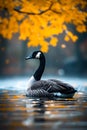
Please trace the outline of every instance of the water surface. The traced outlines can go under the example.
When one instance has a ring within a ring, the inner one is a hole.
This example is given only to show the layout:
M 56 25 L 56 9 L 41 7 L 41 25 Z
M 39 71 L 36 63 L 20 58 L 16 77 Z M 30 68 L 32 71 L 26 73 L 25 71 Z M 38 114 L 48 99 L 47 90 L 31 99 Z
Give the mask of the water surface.
M 25 96 L 26 86 L 27 79 L 25 78 L 14 78 L 10 79 L 1 79 L 0 82 L 0 129 L 7 130 L 30 130 L 28 129 L 37 130 L 49 130 L 47 129 L 54 130 L 68 130 L 66 129 L 73 130 L 87 130 L 87 83 L 86 79 L 70 78 L 60 78 L 60 79 L 74 85 L 73 86 L 78 90 L 78 91 L 73 98 L 56 98 L 52 99 L 42 98 L 29 98 Z

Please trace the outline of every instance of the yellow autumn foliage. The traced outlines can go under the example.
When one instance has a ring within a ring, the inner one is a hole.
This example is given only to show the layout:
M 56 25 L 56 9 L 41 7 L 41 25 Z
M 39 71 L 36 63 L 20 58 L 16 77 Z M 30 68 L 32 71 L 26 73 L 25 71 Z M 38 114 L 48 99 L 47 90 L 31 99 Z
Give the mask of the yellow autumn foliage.
M 66 42 L 70 42 L 68 41 L 71 40 L 74 42 L 79 38 L 69 30 L 67 25 L 70 24 L 71 24 L 75 25 L 76 29 L 79 33 L 86 32 L 87 30 L 87 24 L 85 24 L 87 19 L 87 9 L 86 11 L 87 4 L 86 0 L 62 0 L 0 0 L 0 35 L 1 35 L 5 38 L 11 39 L 14 33 L 19 33 L 19 39 L 25 41 L 27 38 L 28 42 L 27 44 L 29 48 L 30 47 L 32 46 L 35 47 L 40 46 L 42 51 L 47 52 L 49 48 L 49 46 L 56 46 L 59 41 L 58 37 L 57 36 L 62 33 L 65 34 L 64 39 Z M 47 39 L 50 38 L 50 41 L 45 39 Z
M 50 42 L 50 46 L 51 45 L 55 47 L 56 46 L 58 42 L 58 38 L 54 37 L 53 37 Z
M 64 38 L 64 39 L 67 43 L 70 39 L 68 35 L 67 34 Z

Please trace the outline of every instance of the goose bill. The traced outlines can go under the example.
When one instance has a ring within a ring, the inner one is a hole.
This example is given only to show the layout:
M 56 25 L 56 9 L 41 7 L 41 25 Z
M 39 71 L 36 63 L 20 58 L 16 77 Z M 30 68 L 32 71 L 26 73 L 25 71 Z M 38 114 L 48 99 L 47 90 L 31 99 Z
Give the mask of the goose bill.
M 34 58 L 31 56 L 27 56 L 29 57 L 25 57 L 25 60 L 32 59 Z

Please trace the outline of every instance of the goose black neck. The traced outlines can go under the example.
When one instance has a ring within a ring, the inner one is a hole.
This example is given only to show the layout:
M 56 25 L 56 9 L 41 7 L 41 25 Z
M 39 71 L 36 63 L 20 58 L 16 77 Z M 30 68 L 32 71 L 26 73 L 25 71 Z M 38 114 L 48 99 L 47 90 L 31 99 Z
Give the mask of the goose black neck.
M 39 67 L 38 68 L 34 74 L 35 81 L 36 79 L 37 81 L 40 80 L 45 68 L 45 64 L 46 62 L 44 54 L 43 56 L 40 60 L 39 58 L 40 62 Z

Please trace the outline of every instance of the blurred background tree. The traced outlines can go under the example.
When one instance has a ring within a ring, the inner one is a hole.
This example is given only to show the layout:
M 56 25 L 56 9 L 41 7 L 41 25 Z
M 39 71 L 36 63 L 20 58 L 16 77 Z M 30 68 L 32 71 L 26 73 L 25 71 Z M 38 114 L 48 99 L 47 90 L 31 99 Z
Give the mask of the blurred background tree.
M 30 69 L 31 71 L 32 65 L 29 64 L 24 62 L 23 60 L 27 50 L 31 51 L 36 48 L 40 49 L 44 52 L 48 52 L 46 55 L 47 59 L 47 72 L 52 72 L 60 75 L 67 74 L 71 72 L 72 74 L 76 68 L 73 71 L 73 65 L 71 65 L 72 59 L 77 59 L 75 58 L 82 56 L 78 54 L 81 54 L 86 56 L 86 53 L 82 53 L 82 51 L 84 47 L 79 46 L 82 45 L 86 48 L 85 44 L 83 45 L 84 41 L 87 45 L 87 38 L 82 35 L 87 35 L 86 30 L 87 32 L 87 4 L 86 0 L 76 0 L 78 1 L 70 0 L 38 0 L 4 0 L 6 1 L 0 0 L 0 61 L 1 59 L 0 68 L 0 74 L 2 75 L 23 74 L 29 72 L 28 69 Z M 72 44 L 74 41 L 75 43 L 77 39 L 77 44 Z M 78 59 L 87 59 L 85 58 L 77 58 Z M 55 58 L 55 62 L 51 61 Z M 83 60 L 78 60 L 81 61 L 83 64 Z M 57 48 L 52 48 L 51 46 L 55 47 Z M 28 46 L 31 49 L 27 49 Z M 50 49 L 49 53 L 48 51 L 49 47 Z M 79 69 L 78 71 L 74 72 L 78 73 Z M 82 33 L 81 35 L 79 34 Z M 77 67 L 78 69 L 78 64 Z

